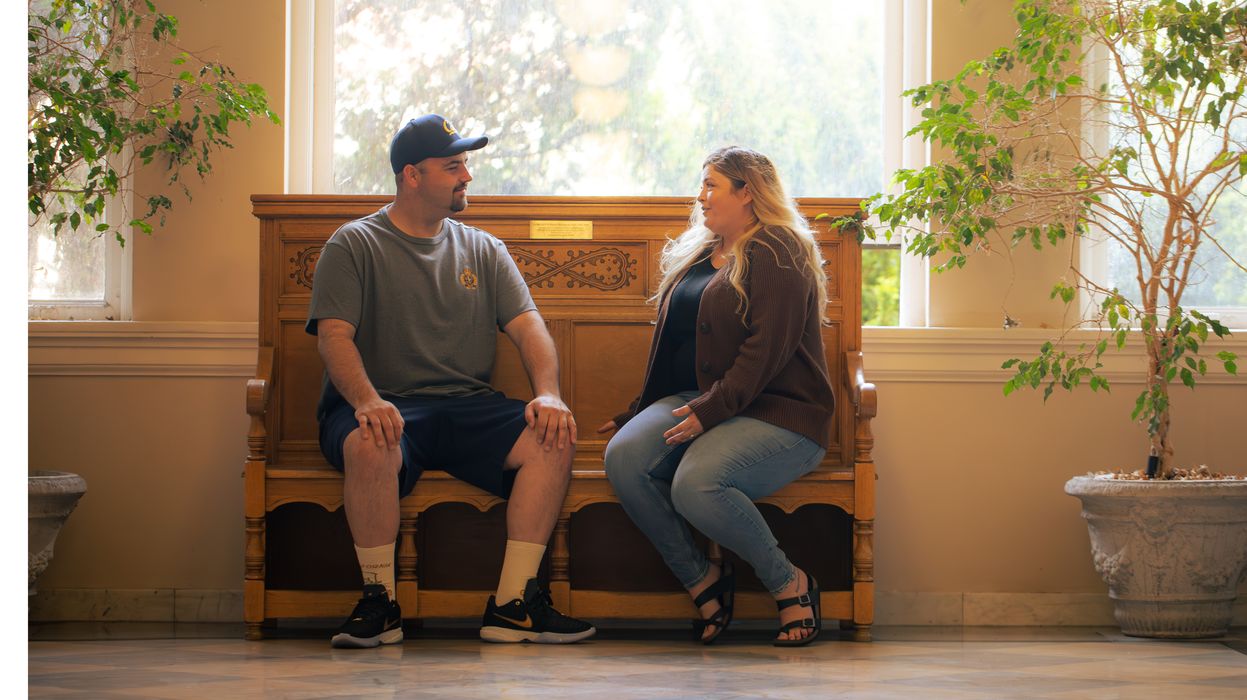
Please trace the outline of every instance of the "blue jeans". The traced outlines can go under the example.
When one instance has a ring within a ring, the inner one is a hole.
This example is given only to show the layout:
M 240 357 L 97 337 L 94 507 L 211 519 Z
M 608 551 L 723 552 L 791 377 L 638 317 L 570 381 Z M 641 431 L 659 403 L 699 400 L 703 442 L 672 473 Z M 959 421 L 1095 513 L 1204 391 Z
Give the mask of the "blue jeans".
M 683 586 L 691 589 L 709 573 L 709 560 L 695 544 L 686 521 L 703 534 L 737 554 L 753 567 L 759 579 L 773 595 L 792 583 L 796 572 L 752 500 L 771 494 L 816 467 L 826 450 L 805 436 L 759 420 L 738 416 L 728 419 L 690 442 L 667 446 L 662 434 L 683 420 L 670 413 L 700 394 L 695 391 L 669 396 L 650 405 L 622 427 L 607 446 L 604 457 L 606 473 L 626 513 L 649 538 Z

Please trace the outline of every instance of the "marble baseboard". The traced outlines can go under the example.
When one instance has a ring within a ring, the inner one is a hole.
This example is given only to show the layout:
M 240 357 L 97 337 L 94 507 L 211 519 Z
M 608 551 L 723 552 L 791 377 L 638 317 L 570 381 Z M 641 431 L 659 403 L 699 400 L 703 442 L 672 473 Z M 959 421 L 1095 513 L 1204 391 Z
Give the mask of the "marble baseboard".
M 878 591 L 876 595 L 875 623 L 879 625 L 994 626 L 1116 626 L 1112 602 L 1105 593 L 1009 593 L 987 592 L 953 593 L 927 592 L 896 592 Z M 1247 596 L 1240 596 L 1234 605 L 1233 625 L 1247 625 Z
M 116 621 L 139 622 L 235 622 L 243 619 L 243 596 L 240 590 L 154 589 L 54 589 L 39 591 L 29 599 L 28 621 Z
M 876 595 L 875 624 L 891 626 L 1116 626 L 1111 600 L 1103 593 L 1007 593 L 979 592 L 963 593 L 878 591 Z M 243 617 L 243 599 L 241 590 L 152 589 L 129 590 L 107 589 L 52 589 L 38 592 L 29 602 L 29 621 L 237 622 Z M 1234 625 L 1247 625 L 1247 596 L 1240 596 L 1234 607 Z

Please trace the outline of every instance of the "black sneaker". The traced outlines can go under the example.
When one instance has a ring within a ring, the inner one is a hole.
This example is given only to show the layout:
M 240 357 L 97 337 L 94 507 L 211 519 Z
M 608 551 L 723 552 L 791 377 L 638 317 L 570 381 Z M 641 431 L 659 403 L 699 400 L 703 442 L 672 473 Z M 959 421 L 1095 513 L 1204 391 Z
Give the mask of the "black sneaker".
M 522 600 L 516 599 L 502 606 L 496 605 L 494 596 L 490 596 L 484 613 L 480 635 L 481 639 L 489 642 L 510 643 L 527 641 L 552 644 L 577 642 L 595 635 L 596 629 L 586 622 L 563 615 L 554 609 L 548 592 L 542 590 L 535 579 L 528 579 Z
M 399 643 L 403 641 L 402 620 L 400 607 L 397 602 L 390 601 L 384 585 L 370 584 L 363 587 L 363 596 L 358 602 L 351 615 L 331 640 L 332 648 L 370 648 L 385 644 Z

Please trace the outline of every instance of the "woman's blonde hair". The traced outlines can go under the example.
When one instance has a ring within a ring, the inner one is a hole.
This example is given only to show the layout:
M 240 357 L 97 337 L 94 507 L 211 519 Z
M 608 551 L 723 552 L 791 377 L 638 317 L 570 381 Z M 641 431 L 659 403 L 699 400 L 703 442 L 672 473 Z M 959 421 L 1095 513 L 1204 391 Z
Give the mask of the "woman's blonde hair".
M 745 246 L 761 230 L 765 230 L 784 245 L 789 255 L 815 281 L 819 319 L 825 321 L 826 293 L 826 278 L 821 251 L 807 222 L 786 192 L 773 164 L 765 155 L 743 147 L 729 146 L 713 151 L 703 163 L 703 169 L 712 168 L 731 181 L 733 192 L 747 186 L 752 197 L 752 209 L 755 223 L 748 232 L 733 244 L 728 264 L 728 280 L 739 295 L 742 320 L 748 312 L 749 303 L 743 283 L 748 274 L 749 260 L 743 253 Z M 695 202 L 688 228 L 664 247 L 661 262 L 662 277 L 653 301 L 659 300 L 679 280 L 686 270 L 705 256 L 715 243 L 717 236 L 706 227 L 700 202 Z M 782 265 L 783 261 L 767 242 L 759 239 L 758 244 L 767 247 Z

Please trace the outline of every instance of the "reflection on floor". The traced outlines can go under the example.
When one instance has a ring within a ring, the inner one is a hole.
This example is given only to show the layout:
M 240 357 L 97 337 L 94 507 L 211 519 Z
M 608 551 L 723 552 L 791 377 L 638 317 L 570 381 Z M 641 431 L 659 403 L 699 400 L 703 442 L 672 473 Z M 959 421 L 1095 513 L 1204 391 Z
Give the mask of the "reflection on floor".
M 855 643 L 834 633 L 808 648 L 774 648 L 767 643 L 767 629 L 736 625 L 713 647 L 695 645 L 669 629 L 605 629 L 595 640 L 566 647 L 482 644 L 468 625 L 410 631 L 405 644 L 363 651 L 332 650 L 326 629 L 283 629 L 274 640 L 243 642 L 241 625 L 85 624 L 30 624 L 28 695 L 32 698 L 490 698 L 502 697 L 681 698 L 1090 698 L 1247 699 L 1247 629 L 1220 640 L 1185 642 L 1131 639 L 1105 628 L 876 628 L 873 643 Z

